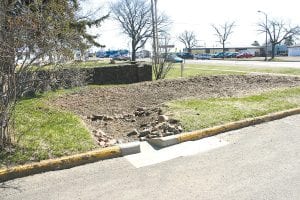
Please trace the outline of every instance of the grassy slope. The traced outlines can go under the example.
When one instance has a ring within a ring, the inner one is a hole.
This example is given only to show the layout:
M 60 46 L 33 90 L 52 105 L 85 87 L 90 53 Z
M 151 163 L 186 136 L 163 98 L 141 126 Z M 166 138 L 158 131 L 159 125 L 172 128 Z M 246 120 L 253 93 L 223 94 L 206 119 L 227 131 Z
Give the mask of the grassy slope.
M 290 68 L 274 68 L 258 67 L 254 67 L 232 66 L 224 66 L 216 65 L 194 64 L 185 64 L 185 67 L 183 75 L 185 77 L 195 76 L 198 75 L 202 76 L 211 75 L 232 74 L 245 74 L 253 72 L 270 73 L 284 74 L 291 75 L 300 75 L 300 69 Z M 180 77 L 181 73 L 180 66 L 179 64 L 175 64 L 173 68 L 168 72 L 167 78 L 171 79 L 172 78 L 176 78 Z
M 78 117 L 71 113 L 59 110 L 51 107 L 47 104 L 47 100 L 51 99 L 54 95 L 49 93 L 41 98 L 36 98 L 24 100 L 21 101 L 17 104 L 14 117 L 15 117 L 15 134 L 14 138 L 16 143 L 15 151 L 11 154 L 0 154 L 0 167 L 5 165 L 16 164 L 22 164 L 28 161 L 35 161 L 67 155 L 88 151 L 96 147 L 92 138 L 89 132 Z
M 168 111 L 174 114 L 176 118 L 181 120 L 186 131 L 196 130 L 213 126 L 222 124 L 228 122 L 239 120 L 251 117 L 259 116 L 274 112 L 297 107 L 300 107 L 300 87 L 296 88 L 269 92 L 258 95 L 239 98 L 223 98 L 217 99 L 215 98 L 202 100 L 196 99 L 180 100 L 167 103 L 169 107 Z
M 187 67 L 189 67 L 201 70 L 212 70 L 210 69 L 217 70 L 228 70 L 246 72 L 244 73 L 251 72 L 258 72 L 275 73 L 291 75 L 300 75 L 300 69 L 294 68 L 276 67 L 270 68 L 272 67 L 256 67 L 238 66 L 226 66 L 214 65 L 196 64 L 188 64 Z
M 108 62 L 110 61 L 102 60 L 95 60 L 97 61 L 92 61 L 76 62 L 68 63 L 61 65 L 54 65 L 52 64 L 41 67 L 39 68 L 46 70 L 54 70 L 58 68 L 90 68 L 97 67 L 108 66 L 112 65 Z
M 187 68 L 184 69 L 183 73 L 183 77 L 202 76 L 218 75 L 235 74 L 245 74 L 247 73 L 237 72 L 228 71 L 216 70 L 212 70 L 208 68 L 202 68 L 194 67 L 189 65 L 185 65 Z M 181 72 L 180 67 L 177 63 L 169 72 L 166 77 L 168 79 L 172 79 L 177 78 L 181 76 Z M 197 64 L 196 66 L 198 66 Z

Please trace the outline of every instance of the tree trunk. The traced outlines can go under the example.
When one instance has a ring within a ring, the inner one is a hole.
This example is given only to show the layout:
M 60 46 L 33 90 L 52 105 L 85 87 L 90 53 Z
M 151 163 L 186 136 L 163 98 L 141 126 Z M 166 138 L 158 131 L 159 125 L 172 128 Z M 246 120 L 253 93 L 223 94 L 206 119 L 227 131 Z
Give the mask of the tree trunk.
M 9 79 L 7 75 L 5 74 L 4 73 L 1 77 L 1 84 L 2 82 L 1 89 L 1 109 L 0 126 L 1 124 L 0 133 L 0 137 L 1 135 L 0 142 L 0 149 L 4 149 L 9 143 L 10 145 L 10 139 L 8 130 L 9 118 L 10 113 L 9 110 Z M 0 65 L 2 64 L 1 62 Z
M 14 58 L 15 54 L 16 53 L 12 52 L 10 54 L 6 54 L 7 59 L 2 59 L 1 60 L 1 56 L 3 58 L 3 54 L 0 55 L 0 60 L 1 75 L 0 79 L 1 85 L 1 92 L 0 90 L 1 95 L 0 104 L 1 108 L 0 121 L 0 149 L 4 149 L 5 147 L 10 145 L 11 141 L 11 139 L 9 131 L 10 118 L 16 101 L 16 79 L 14 71 L 15 67 L 14 66 Z
M 271 59 L 274 59 L 275 57 L 275 46 L 277 45 L 272 43 L 272 55 Z
M 136 45 L 137 45 L 135 41 L 136 40 L 132 40 L 132 61 L 136 61 Z
M 222 55 L 223 61 L 224 59 L 225 55 L 224 57 L 225 51 L 225 41 L 223 41 L 222 44 L 223 56 Z
M 5 14 L 5 2 L 0 2 L 0 12 L 4 13 L 0 19 L 0 52 L 0 107 L 1 111 L 0 116 L 0 149 L 4 149 L 11 144 L 11 139 L 9 131 L 9 125 L 10 119 L 16 100 L 16 86 L 15 63 L 15 58 L 16 54 L 14 46 L 14 39 L 13 32 L 9 26 L 8 20 Z

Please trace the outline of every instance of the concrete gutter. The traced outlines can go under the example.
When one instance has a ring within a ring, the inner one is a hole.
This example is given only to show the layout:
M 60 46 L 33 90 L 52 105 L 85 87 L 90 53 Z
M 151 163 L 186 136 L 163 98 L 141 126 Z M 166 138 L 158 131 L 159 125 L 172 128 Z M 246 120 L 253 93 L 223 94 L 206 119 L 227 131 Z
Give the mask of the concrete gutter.
M 9 168 L 0 169 L 0 182 L 2 182 L 16 178 L 20 178 L 26 176 L 48 171 L 65 169 L 101 160 L 118 157 L 138 153 L 140 152 L 140 142 L 133 142 L 131 143 L 123 144 L 96 150 L 80 154 L 53 159 L 45 160 L 40 162 L 22 165 Z
M 300 114 L 300 108 L 295 108 L 297 109 L 292 109 L 284 111 L 273 113 L 266 115 L 258 117 L 246 119 L 244 120 L 233 122 L 222 125 L 217 126 L 210 128 L 195 131 L 191 132 L 183 133 L 176 135 L 169 136 L 165 137 L 148 139 L 148 142 L 153 145 L 159 147 L 164 147 L 184 142 L 188 141 L 197 140 L 202 138 L 216 135 L 225 132 L 242 128 L 266 122 L 283 118 L 289 116 L 293 115 Z

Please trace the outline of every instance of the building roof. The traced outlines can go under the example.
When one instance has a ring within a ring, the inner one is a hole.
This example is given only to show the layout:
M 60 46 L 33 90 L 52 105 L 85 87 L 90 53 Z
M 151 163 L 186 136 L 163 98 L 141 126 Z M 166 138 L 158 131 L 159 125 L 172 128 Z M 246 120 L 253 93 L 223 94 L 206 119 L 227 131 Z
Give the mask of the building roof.
M 230 46 L 232 47 L 225 47 L 225 49 L 255 49 L 266 48 L 263 46 L 259 46 L 243 47 L 234 47 Z M 207 49 L 222 49 L 222 47 L 195 47 L 193 48 L 192 49 L 192 50 L 196 50 Z
M 296 44 L 292 46 L 287 47 L 290 48 L 295 48 L 300 47 L 300 44 Z

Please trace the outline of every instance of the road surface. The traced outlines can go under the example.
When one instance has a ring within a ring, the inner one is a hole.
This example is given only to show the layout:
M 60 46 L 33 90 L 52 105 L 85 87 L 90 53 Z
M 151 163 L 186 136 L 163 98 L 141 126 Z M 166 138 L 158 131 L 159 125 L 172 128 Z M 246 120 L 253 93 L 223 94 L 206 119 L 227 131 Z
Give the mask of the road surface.
M 260 67 L 269 68 L 267 67 L 274 68 L 295 68 L 300 69 L 300 61 L 296 62 L 275 62 L 255 61 L 244 61 L 224 60 L 185 60 L 186 63 L 191 64 L 202 64 L 211 65 L 230 66 L 235 66 L 254 67 Z

